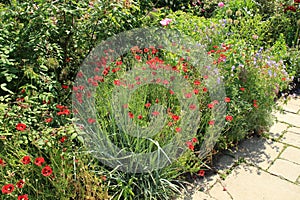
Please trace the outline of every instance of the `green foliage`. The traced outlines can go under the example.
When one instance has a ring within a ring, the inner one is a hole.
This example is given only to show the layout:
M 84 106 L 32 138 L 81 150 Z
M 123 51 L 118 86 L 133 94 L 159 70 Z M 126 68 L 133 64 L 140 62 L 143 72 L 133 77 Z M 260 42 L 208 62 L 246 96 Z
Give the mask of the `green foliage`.
M 209 106 L 218 104 L 204 92 L 204 85 L 194 86 L 192 81 L 199 80 L 204 81 L 205 77 L 195 71 L 191 65 L 173 52 L 157 51 L 153 56 L 175 68 L 183 76 L 189 77 L 190 84 L 198 91 L 199 108 L 202 112 L 202 118 L 192 141 L 186 141 L 187 151 L 177 160 L 165 168 L 142 174 L 130 174 L 108 167 L 91 157 L 91 152 L 85 148 L 83 136 L 72 127 L 71 88 L 81 63 L 97 44 L 113 35 L 139 27 L 161 26 L 160 21 L 166 18 L 172 19 L 171 23 L 163 28 L 177 31 L 192 38 L 200 44 L 204 44 L 204 48 L 214 61 L 214 65 L 224 82 L 227 97 L 225 101 L 227 108 L 225 124 L 215 150 L 228 149 L 249 134 L 255 133 L 262 134 L 272 123 L 271 111 L 276 107 L 274 100 L 280 91 L 286 90 L 293 77 L 300 78 L 299 39 L 300 29 L 299 12 L 299 4 L 294 1 L 272 0 L 226 0 L 223 7 L 218 6 L 219 0 L 190 1 L 152 0 L 141 1 L 125 0 L 102 1 L 62 0 L 53 1 L 49 0 L 27 1 L 8 0 L 0 2 L 0 168 L 0 188 L 9 183 L 14 184 L 15 188 L 11 194 L 1 194 L 1 199 L 16 199 L 19 195 L 28 194 L 29 199 L 169 199 L 184 191 L 186 174 L 194 176 L 210 162 L 209 157 L 217 151 L 210 151 L 207 159 L 200 159 L 200 146 L 204 139 L 203 135 L 208 132 L 212 116 Z M 98 121 L 107 131 L 108 137 L 121 148 L 136 152 L 149 152 L 157 150 L 158 146 L 146 139 L 140 139 L 124 134 L 114 135 L 118 128 L 116 122 L 109 120 L 111 102 L 100 102 L 111 94 L 113 87 L 126 71 L 128 66 L 138 63 L 134 54 L 126 54 L 118 60 L 123 62 L 118 73 L 110 73 L 104 83 L 98 88 L 97 101 Z M 136 90 L 128 105 L 133 115 L 134 122 L 141 126 L 149 126 L 151 119 L 151 109 L 143 106 L 148 102 L 154 105 L 157 97 L 162 105 L 169 109 L 168 122 L 172 122 L 172 126 L 166 126 L 153 138 L 163 147 L 175 133 L 181 131 L 171 116 L 180 116 L 180 108 L 177 97 L 172 95 L 166 88 L 147 85 Z M 41 172 L 47 164 L 53 171 L 47 176 Z M 39 166 L 33 162 L 40 156 L 46 160 Z M 31 160 L 29 164 L 22 163 L 23 156 L 29 156 Z M 21 180 L 25 181 L 24 188 L 17 188 L 16 183 Z M 148 54 L 139 54 L 145 62 L 150 59 Z M 112 68 L 117 68 L 116 61 L 107 64 Z

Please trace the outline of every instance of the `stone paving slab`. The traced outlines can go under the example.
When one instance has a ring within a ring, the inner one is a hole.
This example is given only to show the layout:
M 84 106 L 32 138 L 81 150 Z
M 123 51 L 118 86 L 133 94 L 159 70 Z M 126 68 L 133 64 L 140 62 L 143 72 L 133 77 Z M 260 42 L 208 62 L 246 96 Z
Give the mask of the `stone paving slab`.
M 285 113 L 275 112 L 274 114 L 278 121 L 280 122 L 284 122 L 290 124 L 294 126 L 300 127 L 300 115 L 298 115 L 293 113 L 283 112 Z
M 293 162 L 300 165 L 300 149 L 289 146 L 290 147 L 288 147 L 284 150 L 280 156 L 280 158 Z
M 269 131 L 270 137 L 270 138 L 277 139 L 288 129 L 289 125 L 284 123 L 278 122 L 276 123 L 271 127 Z
M 279 155 L 284 148 L 283 144 L 262 138 L 253 137 L 253 138 L 246 140 L 239 145 L 239 149 L 236 153 L 235 155 L 237 159 L 243 158 L 246 162 L 259 167 L 263 169 L 267 169 L 272 163 Z
M 282 101 L 278 103 L 284 110 L 292 113 L 298 113 L 300 109 L 300 102 L 299 98 L 291 98 L 288 100 L 288 104 L 284 104 Z
M 287 130 L 290 132 L 292 132 L 300 134 L 300 128 L 294 127 L 292 127 Z
M 284 134 L 280 141 L 284 143 L 298 147 L 300 147 L 300 133 L 298 133 L 287 131 L 289 132 L 284 133 Z
M 237 168 L 228 176 L 224 182 L 228 191 L 234 200 L 295 200 L 299 199 L 300 195 L 300 186 L 281 179 L 281 178 L 275 176 L 261 170 L 255 167 L 248 166 L 242 165 Z
M 286 160 L 281 159 L 277 159 L 271 167 L 269 168 L 268 172 L 272 173 L 287 179 L 293 182 L 296 182 L 300 174 L 300 165 Z M 299 194 L 299 199 L 300 197 L 300 192 Z
M 218 200 L 232 200 L 232 199 L 230 195 L 230 193 L 229 195 L 225 186 L 225 190 L 224 187 L 220 182 L 219 184 L 219 182 L 215 184 L 209 192 L 210 196 Z

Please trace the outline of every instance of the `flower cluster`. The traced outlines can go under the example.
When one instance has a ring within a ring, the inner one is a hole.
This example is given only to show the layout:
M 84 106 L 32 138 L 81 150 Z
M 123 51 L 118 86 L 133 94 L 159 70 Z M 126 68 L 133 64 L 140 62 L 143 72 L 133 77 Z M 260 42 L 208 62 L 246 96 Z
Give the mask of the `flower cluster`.
M 10 194 L 14 192 L 15 188 L 16 187 L 20 189 L 24 187 L 25 183 L 26 183 L 25 180 L 22 179 L 18 181 L 17 182 L 15 185 L 11 183 L 5 184 L 2 188 L 2 194 Z M 43 167 L 41 171 L 41 174 L 46 177 L 50 176 L 53 172 L 52 168 L 48 165 L 47 165 Z M 34 163 L 35 165 L 40 167 L 45 163 L 45 159 L 42 157 L 37 157 L 36 159 L 35 157 Z M 22 157 L 21 162 L 24 165 L 29 165 L 31 162 L 31 157 L 27 155 Z M 28 194 L 18 195 L 18 200 L 28 200 Z M 6 164 L 4 160 L 0 158 L 0 166 L 5 167 Z

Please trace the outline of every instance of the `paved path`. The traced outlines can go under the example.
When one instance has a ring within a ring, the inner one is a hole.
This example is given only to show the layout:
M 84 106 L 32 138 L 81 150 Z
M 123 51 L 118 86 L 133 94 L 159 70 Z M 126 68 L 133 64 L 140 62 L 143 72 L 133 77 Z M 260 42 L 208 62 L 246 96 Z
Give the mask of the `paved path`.
M 266 138 L 258 137 L 254 137 L 246 140 L 241 143 L 236 151 L 232 152 L 227 152 L 217 157 L 214 164 L 218 170 L 217 174 L 205 178 L 197 183 L 197 189 L 195 193 L 185 197 L 184 199 L 191 200 L 272 200 L 300 200 L 300 96 L 288 101 L 288 105 L 283 105 L 284 113 L 277 112 L 273 114 L 278 118 L 276 122 L 271 128 Z

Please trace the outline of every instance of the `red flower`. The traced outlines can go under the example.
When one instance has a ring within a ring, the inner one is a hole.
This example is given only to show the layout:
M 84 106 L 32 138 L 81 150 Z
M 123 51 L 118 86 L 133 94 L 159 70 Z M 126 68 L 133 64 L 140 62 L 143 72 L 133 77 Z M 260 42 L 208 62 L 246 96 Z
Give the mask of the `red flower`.
M 258 107 L 257 103 L 253 103 L 253 107 L 258 108 Z
M 2 193 L 5 194 L 9 194 L 13 192 L 14 190 L 14 185 L 12 184 L 6 184 L 8 185 L 4 185 L 2 188 Z
M 192 138 L 192 142 L 194 143 L 198 142 L 197 138 Z
M 6 164 L 4 160 L 0 158 L 0 166 L 3 166 L 3 168 Z
M 144 117 L 142 115 L 138 115 L 138 119 L 142 119 Z
M 294 0 L 294 3 L 300 3 L 300 0 Z
M 296 7 L 292 6 L 288 6 L 284 9 L 284 13 L 285 12 L 289 10 L 293 12 L 296 12 Z
M 194 85 L 200 85 L 202 83 L 198 80 L 195 80 L 194 83 Z
M 194 94 L 198 94 L 199 92 L 199 90 L 198 89 L 194 89 Z
M 61 111 L 56 114 L 58 115 L 69 115 L 70 113 L 69 108 L 68 110 L 65 106 L 65 108 L 61 110 Z
M 44 167 L 41 172 L 43 176 L 50 176 L 51 175 L 53 171 L 51 167 L 47 165 L 47 166 Z
M 24 195 L 22 195 L 18 196 L 18 200 L 28 200 L 28 195 L 26 194 Z
M 181 130 L 181 128 L 180 127 L 176 127 L 175 130 L 176 132 L 180 132 Z
M 95 123 L 97 121 L 95 119 L 91 118 L 89 118 L 88 121 L 89 124 Z
M 141 56 L 137 55 L 135 57 L 136 60 L 140 61 L 141 60 Z
M 148 108 L 151 106 L 151 102 L 150 104 L 149 102 L 145 104 L 145 107 Z
M 114 80 L 114 85 L 120 86 L 121 84 L 120 80 Z
M 175 121 L 179 120 L 180 117 L 176 115 L 174 115 L 173 114 L 172 119 Z
M 192 104 L 188 107 L 192 110 L 196 109 L 196 105 Z
M 214 107 L 214 104 L 208 104 L 208 108 L 211 109 Z
M 61 143 L 66 142 L 64 141 L 68 138 L 65 136 L 63 136 L 60 140 Z
M 229 115 L 225 117 L 226 121 L 232 121 L 233 119 L 233 117 Z
M 29 164 L 31 160 L 30 161 L 30 156 L 24 156 L 21 161 L 23 164 Z
M 116 61 L 116 64 L 117 66 L 122 65 L 122 61 Z
M 25 183 L 25 181 L 23 180 L 19 180 L 16 184 L 17 187 L 19 188 L 23 188 L 23 187 Z
M 192 142 L 190 141 L 186 142 L 187 145 L 190 150 L 194 151 L 194 146 Z
M 211 120 L 207 123 L 210 125 L 214 125 L 215 121 L 213 120 Z
M 38 157 L 37 159 L 36 157 L 34 164 L 38 166 L 41 166 L 45 161 L 43 157 Z
M 246 88 L 242 87 L 239 89 L 244 92 L 246 90 L 244 89 Z
M 228 97 L 225 97 L 224 101 L 227 103 L 228 103 L 232 100 Z
M 67 85 L 62 85 L 61 87 L 64 89 L 68 89 L 70 87 Z
M 203 89 L 203 92 L 207 92 L 208 90 L 205 86 Z
M 45 122 L 48 123 L 52 122 L 53 118 L 50 117 L 50 118 L 45 119 Z
M 157 111 L 155 111 L 151 113 L 153 114 L 151 115 L 155 116 L 159 115 L 159 112 Z
M 134 118 L 134 114 L 130 112 L 128 112 L 129 119 L 130 117 L 131 119 Z
M 16 129 L 19 131 L 24 131 L 25 130 L 27 126 L 26 125 L 22 123 L 18 123 L 16 126 Z
M 186 95 L 185 93 L 185 98 L 191 98 L 192 97 L 192 93 L 187 93 Z
M 198 173 L 198 175 L 203 177 L 205 175 L 205 171 L 204 170 L 200 170 Z

